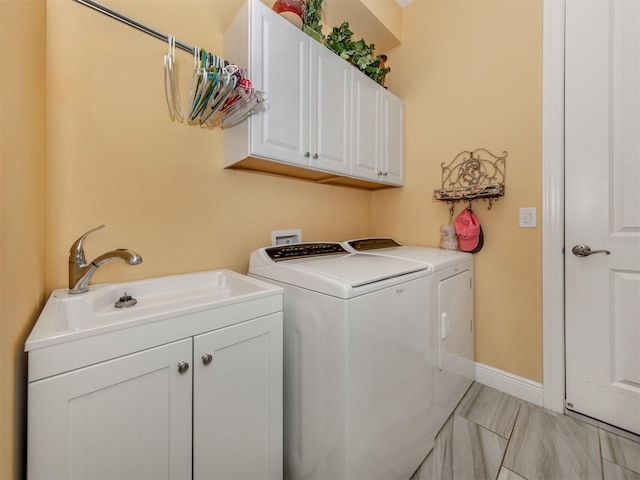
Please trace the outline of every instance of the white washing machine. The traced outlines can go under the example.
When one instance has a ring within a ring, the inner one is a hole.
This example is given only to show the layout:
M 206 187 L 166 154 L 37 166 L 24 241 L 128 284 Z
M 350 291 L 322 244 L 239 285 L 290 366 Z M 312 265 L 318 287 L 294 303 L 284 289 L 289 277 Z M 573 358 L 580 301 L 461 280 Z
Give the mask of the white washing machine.
M 434 378 L 434 415 L 438 430 L 442 426 L 471 384 L 475 376 L 473 321 L 473 257 L 470 253 L 418 246 L 405 246 L 390 238 L 364 238 L 342 242 L 348 251 L 425 263 L 433 270 L 432 280 L 426 292 L 429 306 L 429 337 L 433 341 L 428 346 L 428 353 L 437 367 Z
M 431 358 L 426 353 L 431 342 L 427 319 L 431 313 L 431 306 L 424 292 L 431 290 L 432 268 L 426 264 L 398 258 L 350 253 L 337 242 L 283 245 L 258 249 L 251 254 L 249 275 L 284 287 L 284 466 L 286 478 L 305 479 L 409 479 L 432 446 L 436 431 L 434 416 L 434 370 Z

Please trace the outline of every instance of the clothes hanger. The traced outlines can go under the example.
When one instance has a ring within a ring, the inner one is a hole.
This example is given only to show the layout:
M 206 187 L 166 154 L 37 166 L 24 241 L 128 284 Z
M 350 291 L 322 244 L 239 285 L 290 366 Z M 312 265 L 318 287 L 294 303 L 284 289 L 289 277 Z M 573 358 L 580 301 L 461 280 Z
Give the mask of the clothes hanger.
M 164 79 L 165 97 L 171 120 L 175 120 L 176 113 L 174 100 L 173 98 L 172 75 L 173 65 L 172 67 L 171 46 L 171 35 L 168 35 L 169 51 L 168 53 L 164 55 L 163 63 L 164 65 Z
M 175 36 L 171 34 L 167 35 L 168 43 L 168 52 L 164 56 L 164 77 L 165 97 L 169 111 L 169 115 L 172 120 L 178 119 L 181 123 L 184 119 L 181 107 L 181 102 L 178 85 L 177 74 L 177 66 L 175 60 Z

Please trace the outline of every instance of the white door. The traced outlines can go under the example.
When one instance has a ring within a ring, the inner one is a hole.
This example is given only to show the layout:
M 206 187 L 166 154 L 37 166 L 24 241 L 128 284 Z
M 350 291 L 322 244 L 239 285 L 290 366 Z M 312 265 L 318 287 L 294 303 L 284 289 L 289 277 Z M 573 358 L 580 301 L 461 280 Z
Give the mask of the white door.
M 195 479 L 237 479 L 252 480 L 281 479 L 283 474 L 282 425 L 283 420 L 282 403 L 282 314 L 278 313 L 194 337 L 194 408 L 193 475 Z
M 632 0 L 568 0 L 566 15 L 566 69 L 565 98 L 566 172 L 565 253 L 566 287 L 566 407 L 640 435 L 640 2 Z
M 192 351 L 192 339 L 187 339 L 32 383 L 28 386 L 28 478 L 33 479 L 161 479 L 191 479 L 192 397 L 192 374 L 187 365 L 179 369 L 180 362 L 191 363 Z

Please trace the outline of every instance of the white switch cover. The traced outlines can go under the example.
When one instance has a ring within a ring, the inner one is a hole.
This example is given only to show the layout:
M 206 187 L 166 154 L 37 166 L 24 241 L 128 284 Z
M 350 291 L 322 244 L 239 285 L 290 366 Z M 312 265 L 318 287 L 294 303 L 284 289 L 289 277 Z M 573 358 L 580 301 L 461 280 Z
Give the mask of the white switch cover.
M 536 213 L 537 209 L 534 207 L 527 207 L 523 208 L 520 208 L 519 213 L 519 226 L 522 228 L 535 228 L 537 225 Z

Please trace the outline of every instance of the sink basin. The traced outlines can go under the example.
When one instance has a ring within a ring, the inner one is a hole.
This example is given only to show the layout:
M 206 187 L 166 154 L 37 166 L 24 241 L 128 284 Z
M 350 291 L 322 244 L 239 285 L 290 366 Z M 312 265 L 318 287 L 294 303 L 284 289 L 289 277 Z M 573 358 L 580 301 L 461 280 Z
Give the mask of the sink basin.
M 155 278 L 124 283 L 91 285 L 89 292 L 82 294 L 69 294 L 67 289 L 56 290 L 50 296 L 26 342 L 26 351 L 147 323 L 240 302 L 253 298 L 282 292 L 279 288 L 229 270 L 208 271 Z M 136 305 L 124 308 L 116 308 L 115 303 L 125 294 L 137 299 Z

